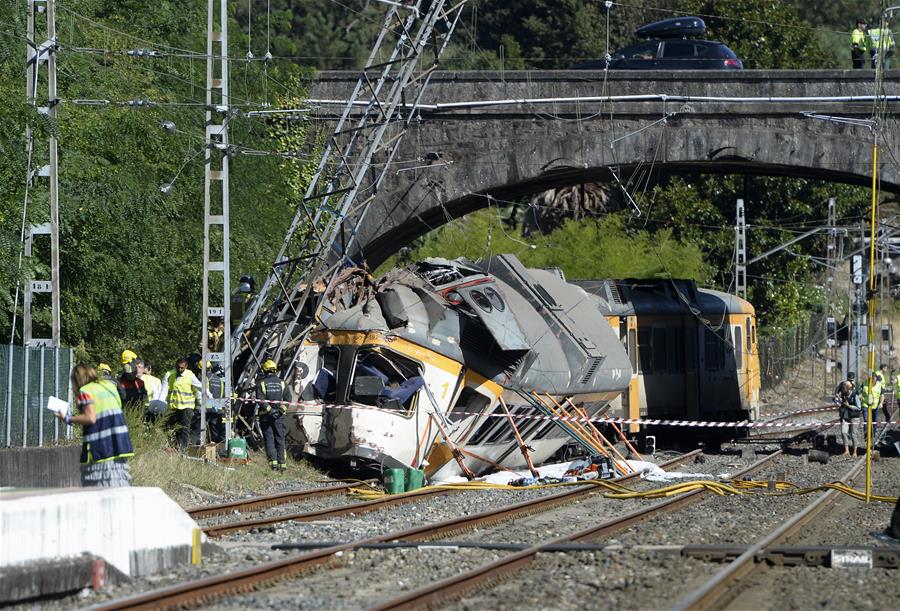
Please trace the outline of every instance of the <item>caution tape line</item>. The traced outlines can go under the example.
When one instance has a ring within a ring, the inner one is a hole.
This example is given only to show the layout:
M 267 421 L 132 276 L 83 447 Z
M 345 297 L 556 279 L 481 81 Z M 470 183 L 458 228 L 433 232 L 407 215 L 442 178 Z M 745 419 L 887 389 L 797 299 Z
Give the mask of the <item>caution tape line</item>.
M 598 425 L 609 424 L 634 424 L 648 426 L 696 427 L 703 428 L 772 428 L 789 429 L 834 426 L 836 422 L 755 422 L 747 420 L 737 421 L 702 421 L 635 418 L 588 418 L 577 416 L 558 416 L 539 414 L 511 414 L 514 419 L 583 423 L 590 422 Z M 260 403 L 305 408 L 370 411 L 396 415 L 397 411 L 359 404 L 329 404 L 312 401 L 291 402 L 245 398 L 238 398 L 237 401 L 248 403 Z M 453 416 L 475 416 L 499 418 L 508 418 L 507 414 L 495 413 L 467 412 L 454 411 Z M 900 424 L 900 421 L 893 421 L 889 424 Z M 317 415 L 313 413 L 296 415 Z

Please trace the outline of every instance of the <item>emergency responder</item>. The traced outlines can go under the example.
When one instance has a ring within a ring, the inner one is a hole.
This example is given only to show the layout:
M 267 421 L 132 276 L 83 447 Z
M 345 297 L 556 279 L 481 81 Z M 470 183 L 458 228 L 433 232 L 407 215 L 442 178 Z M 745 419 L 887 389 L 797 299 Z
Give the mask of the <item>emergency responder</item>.
M 863 385 L 860 394 L 860 400 L 863 413 L 864 423 L 868 423 L 868 420 L 877 409 L 881 399 L 883 387 L 878 378 L 877 373 L 873 373 Z M 868 435 L 868 427 L 866 424 L 866 436 Z M 874 429 L 873 431 L 873 439 L 874 437 Z M 866 438 L 868 444 L 868 436 Z
M 286 469 L 285 450 L 285 442 L 286 428 L 284 414 L 286 410 L 284 405 L 275 402 L 291 402 L 291 391 L 277 375 L 277 364 L 271 360 L 266 360 L 263 364 L 263 371 L 265 375 L 259 382 L 256 389 L 257 407 L 257 412 L 260 416 L 260 423 L 266 446 L 266 452 L 270 467 L 274 470 L 282 470 Z
M 867 20 L 861 17 L 857 21 L 856 27 L 851 33 L 850 41 L 852 65 L 854 69 L 860 69 L 864 68 L 866 57 L 868 53 Z
M 132 457 L 134 453 L 117 388 L 110 379 L 99 378 L 97 373 L 90 365 L 79 364 L 72 370 L 71 379 L 72 389 L 76 398 L 77 414 L 64 414 L 57 412 L 56 417 L 68 424 L 82 425 L 81 481 L 83 487 L 112 487 L 129 486 L 132 480 L 127 458 Z
M 191 425 L 195 404 L 202 386 L 200 381 L 188 367 L 187 358 L 178 358 L 174 369 L 167 372 L 162 381 L 161 396 L 166 396 L 168 409 L 166 424 L 167 428 L 174 430 L 176 444 L 182 451 L 187 448 L 190 435 Z
M 868 41 L 869 51 L 871 58 L 871 67 L 876 69 L 879 58 L 879 53 L 883 53 L 883 70 L 889 70 L 894 50 L 895 42 L 891 28 L 891 19 L 885 19 L 885 28 L 878 27 L 868 30 Z
M 230 312 L 232 330 L 239 325 L 255 293 L 255 279 L 251 276 L 245 275 L 240 278 L 238 289 L 230 296 Z
M 108 364 L 104 363 L 99 363 L 97 367 L 96 372 L 99 378 L 107 380 L 112 380 L 112 373 L 111 368 Z
M 839 408 L 840 434 L 844 449 L 843 456 L 856 456 L 859 443 L 857 434 L 860 418 L 860 413 L 855 386 L 852 381 L 847 380 L 840 383 L 838 391 L 834 397 L 834 402 Z
M 122 369 L 117 379 L 117 386 L 123 406 L 139 406 L 143 407 L 147 402 L 148 398 L 144 383 L 139 377 L 136 366 L 137 354 L 130 350 L 126 349 L 121 354 L 121 359 Z
M 152 423 L 156 421 L 161 415 L 165 413 L 166 405 L 166 397 L 161 395 L 162 381 L 152 374 L 152 368 L 150 364 L 142 359 L 138 358 L 135 362 L 138 377 L 143 381 L 147 396 L 147 409 L 145 415 L 145 420 Z
M 210 440 L 214 443 L 219 443 L 225 440 L 225 424 L 224 419 L 225 397 L 225 381 L 223 368 L 217 363 L 210 368 L 210 374 L 207 379 L 207 387 L 209 398 L 207 405 L 207 422 Z

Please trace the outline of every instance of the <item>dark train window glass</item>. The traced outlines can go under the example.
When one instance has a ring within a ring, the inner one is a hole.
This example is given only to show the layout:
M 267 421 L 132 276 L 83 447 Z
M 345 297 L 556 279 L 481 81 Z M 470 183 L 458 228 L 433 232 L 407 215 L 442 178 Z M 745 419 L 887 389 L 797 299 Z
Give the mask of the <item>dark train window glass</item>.
M 697 363 L 697 357 L 696 350 L 698 340 L 696 327 L 690 326 L 685 326 L 686 332 L 684 336 L 686 341 L 684 353 L 685 353 L 685 368 L 687 373 L 693 373 L 696 371 Z
M 746 319 L 745 331 L 746 339 L 746 350 L 748 355 L 752 353 L 751 328 L 751 320 L 749 316 Z
M 653 361 L 653 368 L 654 372 L 663 372 L 667 371 L 667 353 L 666 328 L 654 328 L 652 339 Z
M 637 340 L 635 328 L 628 331 L 628 337 L 626 349 L 629 356 L 631 366 L 634 373 L 638 373 L 636 344 Z
M 556 428 L 556 425 L 553 421 L 549 422 L 540 430 L 534 435 L 533 439 L 537 440 L 542 439 L 548 435 L 552 430 Z
M 743 335 L 741 326 L 734 326 L 734 342 L 735 362 L 738 370 L 742 369 L 743 365 L 743 346 L 742 337 Z
M 520 433 L 524 440 L 525 439 L 546 421 L 542 419 L 536 418 L 525 418 L 523 417 L 520 425 Z M 541 415 L 532 406 L 526 406 L 522 415 L 533 416 Z
M 505 425 L 495 430 L 491 436 L 487 439 L 485 443 L 495 443 L 512 440 L 514 436 L 513 428 L 509 423 L 509 419 L 505 418 L 499 418 Z M 529 410 L 527 405 L 518 407 L 510 407 L 510 412 L 514 417 L 514 421 L 518 427 L 523 422 L 517 417 Z
M 500 424 L 501 419 L 497 417 L 485 417 L 483 422 L 475 432 L 467 441 L 467 445 L 476 445 L 482 442 L 487 436 L 491 432 Z
M 639 327 L 637 331 L 637 342 L 639 362 L 639 371 L 644 374 L 649 374 L 653 373 L 651 361 L 652 356 L 651 347 L 652 335 L 650 327 Z
M 719 371 L 724 363 L 724 342 L 718 334 L 707 328 L 704 331 L 704 345 L 705 367 L 707 371 Z
M 461 392 L 448 416 L 449 421 L 454 423 L 464 419 L 473 413 L 481 413 L 490 403 L 490 399 L 469 387 L 465 387 Z
M 680 329 L 676 327 L 667 327 L 668 340 L 668 369 L 670 373 L 681 373 L 683 370 L 683 337 Z
M 484 289 L 484 293 L 488 298 L 493 306 L 495 308 L 499 311 L 505 311 L 505 304 L 502 298 L 498 292 L 492 288 L 488 287 Z
M 469 293 L 473 300 L 480 308 L 486 312 L 491 312 L 493 308 L 490 301 L 485 294 L 478 290 L 474 290 Z

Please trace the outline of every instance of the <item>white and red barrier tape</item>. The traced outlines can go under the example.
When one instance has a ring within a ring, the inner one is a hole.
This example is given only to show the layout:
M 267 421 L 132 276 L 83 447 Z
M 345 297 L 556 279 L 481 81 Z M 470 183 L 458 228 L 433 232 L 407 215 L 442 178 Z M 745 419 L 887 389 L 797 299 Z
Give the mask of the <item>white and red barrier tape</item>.
M 747 420 L 739 421 L 702 421 L 635 418 L 612 418 L 608 417 L 588 418 L 577 416 L 556 416 L 540 414 L 512 414 L 512 417 L 527 420 L 555 421 L 585 423 L 589 421 L 595 424 L 636 424 L 646 426 L 660 426 L 718 428 L 778 428 L 787 429 L 834 426 L 837 422 L 756 422 Z M 289 402 L 285 401 L 275 401 L 247 398 L 238 398 L 237 401 L 248 403 L 260 403 L 307 408 L 374 411 L 396 415 L 397 411 L 359 404 L 329 404 L 312 401 Z M 454 411 L 453 416 L 477 416 L 501 418 L 508 418 L 507 414 L 497 413 L 465 412 Z M 817 408 L 813 410 L 803 410 L 804 414 L 810 411 L 829 411 L 836 412 L 837 408 Z M 890 424 L 900 424 L 900 421 L 891 421 Z

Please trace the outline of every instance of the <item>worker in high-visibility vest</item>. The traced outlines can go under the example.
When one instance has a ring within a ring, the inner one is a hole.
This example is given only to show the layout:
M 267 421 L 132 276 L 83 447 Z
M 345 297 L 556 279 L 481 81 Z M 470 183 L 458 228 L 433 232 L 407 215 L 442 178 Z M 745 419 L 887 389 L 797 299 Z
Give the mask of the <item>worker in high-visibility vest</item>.
M 885 20 L 885 28 L 879 26 L 868 30 L 868 44 L 872 68 L 876 69 L 880 57 L 881 58 L 884 70 L 889 70 L 894 51 L 895 43 L 893 34 L 890 28 L 891 24 L 891 20 L 889 18 Z
M 183 450 L 187 448 L 190 436 L 191 426 L 194 410 L 202 385 L 200 381 L 188 367 L 187 358 L 178 358 L 174 369 L 169 371 L 163 378 L 160 395 L 167 397 L 168 411 L 166 422 L 166 426 L 175 432 L 175 442 L 179 449 Z
M 80 363 L 72 370 L 71 381 L 78 413 L 72 414 L 57 412 L 56 417 L 68 424 L 82 425 L 81 482 L 84 487 L 109 487 L 130 486 L 132 479 L 127 459 L 135 454 L 126 423 L 118 390 L 111 380 L 99 377 L 94 368 Z
M 871 418 L 880 403 L 883 387 L 877 373 L 872 373 L 863 385 L 860 395 L 861 406 L 863 411 L 864 422 L 868 422 L 867 418 Z M 866 435 L 868 435 L 868 426 L 866 426 Z
M 857 21 L 856 27 L 851 33 L 850 41 L 852 65 L 854 69 L 860 69 L 864 68 L 868 49 L 867 22 L 865 18 L 860 17 Z

